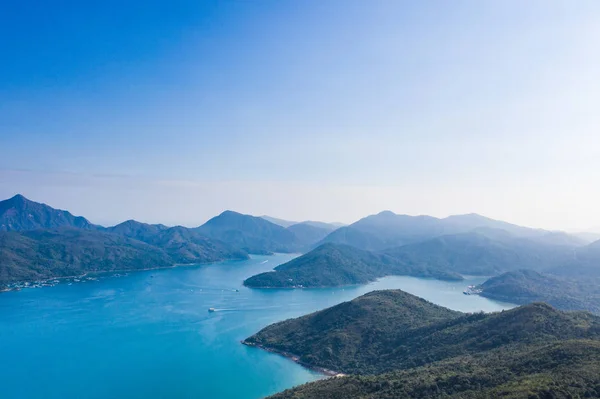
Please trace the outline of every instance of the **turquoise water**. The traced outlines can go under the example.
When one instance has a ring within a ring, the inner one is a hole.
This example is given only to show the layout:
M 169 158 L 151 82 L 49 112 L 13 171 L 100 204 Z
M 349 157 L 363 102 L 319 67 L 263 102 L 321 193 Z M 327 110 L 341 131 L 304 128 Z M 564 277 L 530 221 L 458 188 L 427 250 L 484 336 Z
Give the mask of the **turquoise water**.
M 243 279 L 291 259 L 293 255 L 276 255 L 269 257 L 255 257 L 248 261 L 132 273 L 124 277 L 105 277 L 98 281 L 4 293 L 0 297 L 0 398 L 19 398 L 259 398 L 299 384 L 321 378 L 319 374 L 303 368 L 282 357 L 239 344 L 241 340 L 273 322 L 309 313 L 353 298 L 375 289 L 400 288 L 439 304 L 462 311 L 492 311 L 512 307 L 477 296 L 464 296 L 461 291 L 468 285 L 483 282 L 482 278 L 456 283 L 406 277 L 389 277 L 365 286 L 335 289 L 291 290 L 251 290 L 242 286 Z M 213 313 L 208 312 L 209 306 L 217 310 Z

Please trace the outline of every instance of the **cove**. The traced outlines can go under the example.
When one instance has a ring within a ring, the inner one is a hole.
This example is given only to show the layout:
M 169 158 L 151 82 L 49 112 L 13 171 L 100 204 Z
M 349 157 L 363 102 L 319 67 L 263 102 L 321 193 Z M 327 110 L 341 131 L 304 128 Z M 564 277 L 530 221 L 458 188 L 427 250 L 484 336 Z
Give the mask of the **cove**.
M 0 351 L 3 361 L 0 367 L 0 380 L 3 398 L 260 398 L 296 385 L 322 378 L 318 373 L 306 369 L 283 357 L 240 344 L 241 340 L 273 322 L 299 316 L 340 303 L 376 289 L 399 288 L 438 304 L 461 311 L 495 311 L 515 306 L 461 293 L 466 286 L 483 282 L 485 278 L 471 278 L 459 283 L 407 277 L 386 277 L 368 285 L 328 289 L 292 290 L 254 290 L 241 286 L 244 279 L 292 259 L 296 255 L 278 254 L 273 256 L 255 256 L 246 261 L 137 272 L 120 277 L 104 276 L 98 281 L 10 292 L 0 295 Z

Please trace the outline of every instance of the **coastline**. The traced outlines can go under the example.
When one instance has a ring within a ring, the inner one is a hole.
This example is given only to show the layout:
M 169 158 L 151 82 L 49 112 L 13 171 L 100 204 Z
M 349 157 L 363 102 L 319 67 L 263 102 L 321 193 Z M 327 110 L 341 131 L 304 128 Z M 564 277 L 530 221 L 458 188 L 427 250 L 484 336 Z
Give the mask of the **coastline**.
M 391 274 L 372 278 L 365 282 L 360 282 L 347 284 L 331 285 L 314 285 L 306 286 L 302 285 L 298 286 L 255 286 L 246 284 L 246 280 L 256 276 L 252 276 L 243 281 L 243 286 L 253 289 L 287 289 L 291 290 L 296 289 L 311 289 L 334 288 L 342 288 L 360 286 L 368 285 L 368 284 L 376 282 L 381 279 L 388 277 L 412 277 L 422 279 L 430 279 L 445 282 L 458 282 L 465 281 L 471 276 L 461 276 L 461 279 L 449 279 L 427 276 L 421 276 L 406 274 Z M 266 273 L 271 273 L 269 272 L 259 273 L 258 275 Z M 274 270 L 270 272 L 277 272 Z
M 250 347 L 254 347 L 272 353 L 276 354 L 291 360 L 303 367 L 320 373 L 329 377 L 344 377 L 348 375 L 346 374 L 328 369 L 322 367 L 311 365 L 301 361 L 299 356 L 283 351 L 281 351 L 258 344 L 242 340 L 241 343 L 246 346 Z
M 181 267 L 204 266 L 226 261 L 242 261 L 245 259 L 225 259 L 217 261 L 201 263 L 186 263 L 188 264 L 178 263 L 167 266 L 161 266 L 138 269 L 119 269 L 103 271 L 90 271 L 79 275 L 75 275 L 55 277 L 48 277 L 40 280 L 22 280 L 10 283 L 29 283 L 37 281 L 42 281 L 44 282 L 52 280 L 76 279 L 85 277 L 89 275 L 95 276 L 113 273 L 124 273 L 148 271 L 156 270 L 169 269 Z M 5 287 L 0 288 L 0 293 L 18 291 L 24 288 L 33 288 L 31 287 L 11 288 Z

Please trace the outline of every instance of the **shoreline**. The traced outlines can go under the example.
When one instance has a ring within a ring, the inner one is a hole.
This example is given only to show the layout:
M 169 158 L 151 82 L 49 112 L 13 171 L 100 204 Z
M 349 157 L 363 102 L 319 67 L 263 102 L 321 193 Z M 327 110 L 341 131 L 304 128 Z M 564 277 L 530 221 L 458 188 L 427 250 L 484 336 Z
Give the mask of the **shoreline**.
M 228 261 L 242 261 L 251 259 L 252 258 L 244 259 L 237 259 L 225 259 L 218 261 L 199 263 L 186 263 L 188 264 L 178 263 L 167 266 L 161 266 L 138 269 L 121 269 L 102 271 L 89 271 L 79 275 L 75 275 L 55 277 L 51 277 L 35 280 L 22 280 L 10 283 L 31 283 L 37 281 L 47 282 L 51 280 L 58 280 L 82 278 L 90 275 L 95 276 L 113 273 L 122 273 L 139 272 L 156 270 L 169 269 L 181 267 L 203 266 Z M 16 288 L 0 287 L 0 293 L 19 291 L 25 288 L 35 288 L 33 287 L 14 287 Z
M 349 288 L 354 287 L 365 286 L 369 284 L 377 282 L 382 279 L 389 277 L 410 277 L 420 279 L 428 279 L 435 280 L 443 282 L 460 282 L 465 281 L 475 276 L 463 276 L 462 280 L 448 279 L 444 279 L 433 277 L 421 277 L 412 275 L 402 274 L 404 275 L 397 274 L 385 275 L 387 276 L 378 277 L 374 279 L 364 283 L 356 283 L 337 285 L 322 285 L 300 286 L 259 286 L 247 285 L 244 280 L 243 286 L 252 289 L 265 289 L 263 290 L 276 289 L 290 290 L 297 289 L 318 289 L 341 288 Z M 253 275 L 247 279 L 254 277 Z
M 301 361 L 299 356 L 283 351 L 276 350 L 259 344 L 248 342 L 245 339 L 240 342 L 245 346 L 257 348 L 271 353 L 276 354 L 293 361 L 303 367 L 310 370 L 316 371 L 331 378 L 332 377 L 344 377 L 348 375 L 346 374 L 328 369 L 322 367 L 311 365 Z

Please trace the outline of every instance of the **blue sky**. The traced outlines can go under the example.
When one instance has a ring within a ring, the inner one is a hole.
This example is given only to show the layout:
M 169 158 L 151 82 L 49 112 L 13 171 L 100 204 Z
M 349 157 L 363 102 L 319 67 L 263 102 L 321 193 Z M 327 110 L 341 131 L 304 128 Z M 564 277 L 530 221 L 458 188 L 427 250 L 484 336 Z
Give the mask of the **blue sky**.
M 128 218 L 171 224 L 196 225 L 224 209 L 289 218 L 349 222 L 387 208 L 399 213 L 442 215 L 475 212 L 529 226 L 583 230 L 600 226 L 598 172 L 600 168 L 600 74 L 600 4 L 596 1 L 427 1 L 284 0 L 140 1 L 123 2 L 23 1 L 3 4 L 0 14 L 0 147 L 0 197 L 8 197 L 17 192 L 108 225 Z

